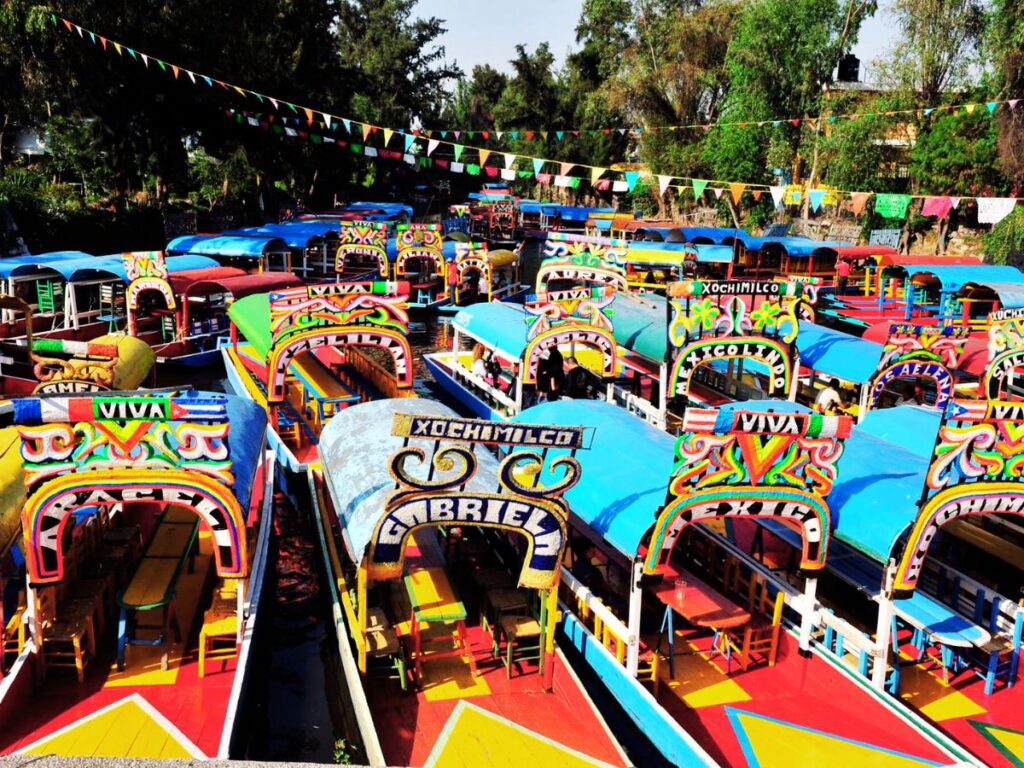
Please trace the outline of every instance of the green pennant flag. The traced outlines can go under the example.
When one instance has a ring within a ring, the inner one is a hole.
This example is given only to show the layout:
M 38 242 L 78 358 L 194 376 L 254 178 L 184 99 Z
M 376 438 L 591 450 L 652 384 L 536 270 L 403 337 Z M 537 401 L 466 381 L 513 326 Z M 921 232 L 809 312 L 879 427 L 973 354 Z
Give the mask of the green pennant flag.
M 574 189 L 578 189 L 580 185 L 581 181 L 581 177 L 570 177 L 570 187 Z
M 322 137 L 317 134 L 311 134 L 309 138 L 312 143 L 317 144 L 322 144 Z
M 704 192 L 709 182 L 707 180 L 697 179 L 692 179 L 694 199 L 700 199 Z
M 161 69 L 161 70 L 166 72 L 167 67 L 164 61 L 157 59 L 156 60 L 157 62 Z
M 530 178 L 534 176 L 533 172 L 526 170 L 519 170 L 516 175 L 520 178 Z
M 461 157 L 464 150 L 464 145 L 455 144 L 453 145 L 455 162 L 459 162 Z
M 275 134 L 280 135 L 284 135 L 284 128 L 276 123 L 271 126 L 271 131 Z
M 475 176 L 480 175 L 481 171 L 481 167 L 476 164 L 466 164 L 466 174 Z
M 53 14 L 51 14 L 51 19 L 53 26 L 57 27 L 57 17 Z
M 358 144 L 351 144 L 350 147 L 351 152 L 355 154 L 359 154 L 359 155 L 363 154 L 363 146 Z
M 894 219 L 900 219 L 905 217 L 911 198 L 909 194 L 892 194 L 882 193 L 875 196 L 875 212 L 882 217 Z

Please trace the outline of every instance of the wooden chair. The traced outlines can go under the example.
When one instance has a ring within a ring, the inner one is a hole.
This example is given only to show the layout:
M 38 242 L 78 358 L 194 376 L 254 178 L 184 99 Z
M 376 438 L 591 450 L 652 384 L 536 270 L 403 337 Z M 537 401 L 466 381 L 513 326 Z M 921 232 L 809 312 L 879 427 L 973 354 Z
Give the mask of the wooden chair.
M 657 698 L 660 687 L 660 682 L 659 673 L 661 661 L 661 657 L 657 650 L 650 647 L 641 641 L 639 651 L 639 662 L 637 670 L 637 679 L 643 683 L 650 683 L 653 695 Z
M 1006 687 L 1013 687 L 1017 677 L 1022 639 L 1024 632 L 1024 609 L 1017 609 L 1010 633 L 1001 631 L 998 623 L 1001 601 L 1000 597 L 993 597 L 989 625 L 991 640 L 982 646 L 968 650 L 966 655 L 976 674 L 985 681 L 984 694 L 989 696 L 994 690 L 996 681 L 1001 678 L 1005 680 Z
M 506 677 L 510 680 L 512 664 L 525 661 L 540 661 L 543 651 L 543 638 L 539 621 L 529 616 L 506 615 L 500 619 L 499 624 L 501 634 L 505 639 L 505 650 L 503 661 L 506 671 Z
M 397 634 L 381 608 L 370 608 L 367 613 L 367 625 L 366 634 L 368 669 L 366 674 L 384 672 L 384 676 L 390 679 L 398 679 L 403 692 L 407 690 L 408 678 L 407 680 L 405 655 Z
M 762 655 L 770 667 L 775 665 L 781 632 L 781 622 L 784 603 L 784 594 L 780 589 L 772 598 L 767 580 L 757 573 L 750 581 L 748 596 L 748 609 L 751 613 L 751 621 L 740 629 L 742 637 L 730 633 L 728 640 L 733 651 L 739 652 L 741 669 L 746 672 L 754 654 Z
M 212 657 L 216 660 L 225 660 L 236 657 L 238 653 L 238 628 L 237 595 L 236 587 L 226 585 L 216 592 L 210 608 L 204 614 L 202 627 L 200 631 L 198 655 L 198 677 L 205 677 L 207 659 Z
M 0 672 L 6 665 L 6 659 L 8 655 L 16 656 L 21 653 L 25 645 L 27 637 L 27 626 L 23 621 L 27 608 L 25 591 L 19 591 L 17 607 L 12 614 L 4 623 L 0 623 Z
M 43 640 L 42 652 L 46 666 L 75 667 L 79 683 L 84 682 L 84 669 L 95 653 L 95 636 L 91 615 L 75 615 L 58 618 L 56 588 L 51 586 L 39 589 L 36 593 L 36 616 L 40 624 Z

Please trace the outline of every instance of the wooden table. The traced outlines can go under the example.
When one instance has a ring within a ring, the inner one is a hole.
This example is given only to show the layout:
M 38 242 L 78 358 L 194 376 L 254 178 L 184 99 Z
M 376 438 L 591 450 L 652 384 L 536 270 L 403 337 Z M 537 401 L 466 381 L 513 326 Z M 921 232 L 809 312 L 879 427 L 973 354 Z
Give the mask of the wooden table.
M 751 620 L 750 613 L 688 571 L 669 566 L 664 570 L 665 579 L 661 585 L 654 588 L 653 594 L 666 607 L 659 636 L 658 647 L 660 651 L 661 637 L 668 632 L 668 653 L 670 676 L 674 678 L 674 637 L 673 614 L 678 613 L 691 625 L 713 629 L 717 631 L 744 625 Z M 675 582 L 679 579 L 685 581 L 686 585 L 681 594 L 677 594 Z
M 416 570 L 405 577 L 404 582 L 411 608 L 411 632 L 415 662 L 416 679 L 422 680 L 422 647 L 425 642 L 439 642 L 450 643 L 455 640 L 454 650 L 436 652 L 432 657 L 459 656 L 466 655 L 474 678 L 477 673 L 471 650 L 468 642 L 465 623 L 467 613 L 463 603 L 457 597 L 444 569 L 440 567 L 430 567 Z M 423 640 L 423 627 L 432 624 L 454 624 L 454 630 L 451 635 L 440 638 Z
M 167 640 L 172 621 L 178 624 L 174 611 L 175 588 L 183 565 L 193 557 L 193 546 L 198 534 L 199 519 L 189 511 L 171 509 L 162 516 L 143 555 L 123 592 L 116 598 L 120 608 L 119 616 L 117 665 L 119 670 L 124 670 L 127 645 L 163 645 L 162 667 L 166 670 L 168 661 Z M 138 612 L 162 608 L 162 621 L 160 625 L 142 625 L 137 622 Z M 155 629 L 159 631 L 157 638 L 144 640 L 136 637 L 137 629 Z M 179 636 L 180 627 L 174 626 Z

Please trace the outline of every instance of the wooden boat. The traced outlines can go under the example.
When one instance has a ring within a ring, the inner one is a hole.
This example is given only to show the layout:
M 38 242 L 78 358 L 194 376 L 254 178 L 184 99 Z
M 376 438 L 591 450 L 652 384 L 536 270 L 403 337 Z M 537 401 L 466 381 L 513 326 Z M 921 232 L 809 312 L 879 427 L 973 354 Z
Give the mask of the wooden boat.
M 341 281 L 349 281 L 357 279 L 387 279 L 390 275 L 390 268 L 387 245 L 388 237 L 388 223 L 358 220 L 356 221 L 341 221 L 338 248 L 336 253 L 335 272 Z
M 259 237 L 211 234 L 209 235 L 188 235 L 177 237 L 168 243 L 165 249 L 168 255 L 179 254 L 200 255 L 215 260 L 214 265 L 236 267 L 250 273 L 260 273 L 272 271 L 293 273 L 293 252 L 284 240 L 277 236 Z
M 292 263 L 294 272 L 306 282 L 319 282 L 336 279 L 333 266 L 339 242 L 339 222 L 332 220 L 311 220 L 309 221 L 290 221 L 277 224 L 267 224 L 257 227 L 246 227 L 222 232 L 222 235 L 264 238 L 277 238 L 283 241 L 292 252 Z
M 400 399 L 356 405 L 339 413 L 325 426 L 321 439 L 322 468 L 309 470 L 320 516 L 325 561 L 330 569 L 340 654 L 359 729 L 353 738 L 364 750 L 363 758 L 372 765 L 435 765 L 454 761 L 476 765 L 625 765 L 629 762 L 555 642 L 560 566 L 566 545 L 563 493 L 579 479 L 574 458 L 567 456 L 553 469 L 560 479 L 540 482 L 550 444 L 585 450 L 583 428 L 555 429 L 530 424 L 498 434 L 498 424 L 457 418 L 449 408 L 433 401 Z M 484 446 L 522 447 L 499 463 Z
M 5 259 L 0 266 L 0 275 L 4 276 L 12 295 L 23 299 L 33 310 L 34 335 L 78 341 L 88 341 L 106 333 L 122 330 L 127 320 L 126 297 L 130 264 L 137 260 L 149 259 L 153 254 L 147 252 L 100 256 L 63 254 Z M 203 256 L 174 256 L 164 261 L 167 274 L 216 266 L 216 262 Z M 0 328 L 0 338 L 19 338 L 25 336 L 25 328 L 6 317 Z
M 336 413 L 356 403 L 386 397 L 413 396 L 413 356 L 407 339 L 408 317 L 406 310 L 409 283 L 373 282 L 321 284 L 251 295 L 234 302 L 228 310 L 231 326 L 230 340 L 221 342 L 229 386 L 233 392 L 256 402 L 269 413 L 269 441 L 281 464 L 295 472 L 304 472 L 307 465 L 317 460 L 320 433 L 325 423 Z
M 269 542 L 273 474 L 263 449 L 265 415 L 251 403 L 217 394 L 124 392 L 101 395 L 17 400 L 5 407 L 14 427 L 4 431 L 8 447 L 0 463 L 5 481 L 0 530 L 21 529 L 13 544 L 26 564 L 17 601 L 6 605 L 2 631 L 6 673 L 0 681 L 0 753 L 81 757 L 225 758 L 237 752 L 236 741 L 247 738 L 241 712 Z
M 78 341 L 60 338 L 34 336 L 30 330 L 34 325 L 32 308 L 21 299 L 0 296 L 0 311 L 11 319 L 11 323 L 29 331 L 24 338 L 0 342 L 0 395 L 14 397 L 35 394 L 62 394 L 107 391 L 121 389 L 135 389 L 149 380 L 155 358 L 152 349 L 142 340 L 120 334 L 104 335 L 89 341 Z
M 400 224 L 396 229 L 395 239 L 396 253 L 392 273 L 394 280 L 410 282 L 411 290 L 409 304 L 410 308 L 423 309 L 433 309 L 452 301 L 452 287 L 448 280 L 447 262 L 443 253 L 443 239 L 438 224 Z
M 503 249 L 490 250 L 487 243 L 469 241 L 455 243 L 455 258 L 454 262 L 456 279 L 452 304 L 457 307 L 481 301 L 503 300 L 519 292 L 521 288 L 520 279 L 519 251 Z
M 721 765 L 758 765 L 781 750 L 795 764 L 811 764 L 823 753 L 838 765 L 1003 764 L 966 721 L 982 712 L 972 704 L 945 710 L 931 704 L 950 692 L 937 684 L 904 679 L 905 703 L 891 693 L 908 671 L 890 649 L 891 590 L 883 592 L 880 563 L 869 595 L 881 594 L 882 613 L 867 626 L 834 580 L 833 569 L 852 567 L 846 543 L 869 550 L 875 519 L 891 533 L 914 521 L 918 491 L 885 485 L 888 478 L 904 482 L 903 454 L 881 453 L 882 442 L 844 417 L 825 417 L 788 401 L 768 400 L 686 410 L 676 438 L 605 402 L 559 401 L 538 405 L 513 418 L 511 424 L 543 422 L 555 430 L 570 424 L 599 423 L 589 451 L 576 453 L 582 471 L 580 481 L 565 494 L 571 510 L 570 536 L 580 540 L 563 576 L 563 631 L 630 719 L 640 724 L 670 764 L 691 765 L 694 740 Z M 755 533 L 762 528 L 785 534 L 787 558 Z M 1010 705 L 989 721 L 1019 729 L 1017 711 Z M 901 510 L 895 519 L 873 503 L 895 505 Z M 895 616 L 914 615 L 913 609 L 897 600 Z M 910 635 L 898 618 L 898 639 L 905 642 Z M 946 717 L 958 718 L 952 739 Z M 869 488 L 872 504 L 855 497 Z M 924 509 L 919 519 L 936 519 Z

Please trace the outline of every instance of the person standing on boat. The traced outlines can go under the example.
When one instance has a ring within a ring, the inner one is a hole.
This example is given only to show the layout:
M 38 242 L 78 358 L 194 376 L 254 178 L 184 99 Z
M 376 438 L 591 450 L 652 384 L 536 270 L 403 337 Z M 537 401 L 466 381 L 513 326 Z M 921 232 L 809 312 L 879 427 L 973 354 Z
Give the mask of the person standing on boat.
M 565 378 L 566 383 L 564 397 L 572 399 L 587 399 L 590 395 L 590 389 L 587 370 L 581 364 L 575 356 L 571 356 L 566 360 L 567 372 Z
M 840 258 L 836 264 L 836 285 L 835 292 L 837 296 L 846 296 L 848 282 L 851 270 L 851 265 L 848 260 Z
M 537 383 L 538 402 L 543 402 L 559 399 L 565 390 L 565 375 L 563 358 L 556 346 L 542 352 L 538 366 Z

